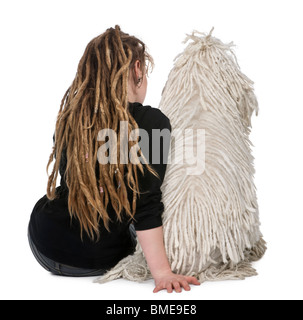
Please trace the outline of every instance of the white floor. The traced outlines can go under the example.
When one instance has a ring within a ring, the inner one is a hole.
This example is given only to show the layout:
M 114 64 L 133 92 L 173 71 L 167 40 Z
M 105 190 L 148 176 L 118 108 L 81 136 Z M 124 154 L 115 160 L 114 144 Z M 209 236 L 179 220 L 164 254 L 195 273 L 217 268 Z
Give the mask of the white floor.
M 19 253 L 9 255 L 11 259 L 4 265 L 1 261 L 1 273 L 2 277 L 0 291 L 0 298 L 4 300 L 8 299 L 35 300 L 129 300 L 198 300 L 246 300 L 299 299 L 303 298 L 301 287 L 303 283 L 302 274 L 299 264 L 296 269 L 292 266 L 296 261 L 284 262 L 277 256 L 278 252 L 271 248 L 263 260 L 255 264 L 259 273 L 258 277 L 249 278 L 244 281 L 233 281 L 205 283 L 199 287 L 193 286 L 190 292 L 175 293 L 169 294 L 164 291 L 153 294 L 154 285 L 152 280 L 142 283 L 129 282 L 121 279 L 100 285 L 92 282 L 96 278 L 69 278 L 54 276 L 45 271 L 33 258 L 29 249 L 22 244 Z

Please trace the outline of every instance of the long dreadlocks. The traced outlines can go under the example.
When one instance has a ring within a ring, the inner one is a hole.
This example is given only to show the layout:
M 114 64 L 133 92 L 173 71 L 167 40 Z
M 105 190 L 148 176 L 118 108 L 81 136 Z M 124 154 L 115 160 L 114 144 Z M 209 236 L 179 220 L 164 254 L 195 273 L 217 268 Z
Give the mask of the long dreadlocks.
M 115 29 L 111 28 L 102 34 L 90 41 L 79 63 L 77 73 L 75 78 L 63 97 L 57 119 L 55 133 L 55 143 L 47 165 L 47 171 L 55 156 L 55 163 L 51 174 L 48 179 L 47 192 L 48 199 L 53 200 L 57 197 L 56 192 L 56 185 L 62 152 L 65 150 L 67 157 L 67 165 L 65 175 L 66 183 L 68 187 L 68 208 L 71 216 L 79 220 L 81 228 L 81 238 L 84 230 L 92 239 L 100 236 L 99 224 L 101 219 L 109 232 L 109 219 L 107 208 L 110 200 L 120 222 L 122 219 L 123 208 L 129 218 L 135 218 L 137 194 L 140 196 L 137 173 L 137 167 L 144 175 L 144 168 L 141 163 L 137 164 L 120 164 L 120 145 L 124 140 L 120 138 L 120 121 L 127 121 L 129 136 L 134 129 L 138 129 L 138 125 L 128 110 L 128 79 L 136 61 L 140 61 L 143 73 L 146 64 L 153 66 L 153 59 L 146 51 L 144 43 L 138 39 L 121 31 L 120 27 L 116 25 Z M 97 161 L 97 155 L 100 143 L 97 138 L 100 130 L 107 128 L 114 130 L 117 134 L 117 164 L 102 164 Z M 126 174 L 127 185 L 133 192 L 132 211 L 129 203 L 126 185 L 124 179 Z M 157 177 L 156 171 L 144 160 L 147 169 Z M 128 141 L 128 152 L 135 145 L 139 141 Z M 144 155 L 138 149 L 138 156 L 145 160 Z M 98 174 L 96 176 L 96 166 L 99 166 Z

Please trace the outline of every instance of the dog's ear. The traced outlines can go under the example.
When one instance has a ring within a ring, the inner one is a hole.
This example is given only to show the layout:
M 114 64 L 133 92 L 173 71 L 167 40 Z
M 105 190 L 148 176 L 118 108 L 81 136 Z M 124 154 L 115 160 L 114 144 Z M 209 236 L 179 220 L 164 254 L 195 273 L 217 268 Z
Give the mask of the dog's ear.
M 251 122 L 252 115 L 254 111 L 256 112 L 256 116 L 258 116 L 259 112 L 259 108 L 258 101 L 255 94 L 251 88 L 243 90 L 243 94 L 238 104 L 238 108 L 240 112 L 245 125 L 248 127 L 252 127 Z
M 243 87 L 241 92 L 236 95 L 230 90 L 227 85 L 227 90 L 234 101 L 235 102 L 241 118 L 243 125 L 248 128 L 252 126 L 251 119 L 254 112 L 255 112 L 257 117 L 259 113 L 259 106 L 257 98 L 252 87 Z

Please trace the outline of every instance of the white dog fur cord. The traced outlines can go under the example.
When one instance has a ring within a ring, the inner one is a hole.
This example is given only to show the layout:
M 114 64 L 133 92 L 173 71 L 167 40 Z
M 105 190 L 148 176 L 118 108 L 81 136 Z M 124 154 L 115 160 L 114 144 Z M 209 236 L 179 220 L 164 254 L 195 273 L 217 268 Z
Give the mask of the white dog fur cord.
M 188 170 L 193 166 L 186 163 L 177 165 L 173 160 L 168 164 L 165 178 L 162 188 L 165 209 L 163 217 L 164 241 L 167 253 L 173 272 L 196 277 L 202 282 L 219 280 L 238 279 L 256 275 L 256 271 L 252 266 L 252 262 L 260 259 L 266 251 L 266 244 L 260 231 L 259 211 L 254 180 L 254 166 L 250 139 L 251 118 L 254 110 L 258 116 L 258 103 L 253 90 L 253 82 L 242 73 L 232 49 L 233 43 L 227 44 L 212 36 L 213 28 L 209 35 L 197 32 L 187 36 L 185 43 L 192 40 L 183 53 L 178 56 L 165 86 L 159 108 L 171 121 L 172 130 L 205 129 L 205 171 L 199 175 L 188 175 Z M 120 278 L 141 282 L 152 278 L 139 242 L 135 253 L 125 258 L 106 274 L 95 281 L 101 283 Z M 169 155 L 179 155 L 182 150 L 179 145 L 172 143 Z M 179 137 L 172 133 L 172 140 Z

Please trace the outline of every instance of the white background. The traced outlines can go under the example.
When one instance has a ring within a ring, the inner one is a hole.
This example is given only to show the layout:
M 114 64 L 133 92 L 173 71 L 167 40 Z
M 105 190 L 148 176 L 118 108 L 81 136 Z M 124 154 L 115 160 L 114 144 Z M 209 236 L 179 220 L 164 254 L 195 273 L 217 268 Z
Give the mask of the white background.
M 302 55 L 302 1 L 241 0 L 237 1 L 200 0 L 128 1 L 65 1 L 11 1 L 0 1 L 0 31 L 1 149 L 0 168 L 1 172 L 0 291 L 1 299 L 179 299 L 302 299 L 302 261 L 303 218 L 302 191 L 303 178 L 302 133 L 302 78 L 303 70 Z M 102 285 L 92 283 L 92 278 L 76 279 L 51 276 L 40 267 L 31 254 L 27 241 L 27 226 L 33 205 L 46 193 L 46 166 L 51 150 L 56 117 L 62 97 L 75 76 L 77 65 L 89 40 L 118 23 L 124 31 L 140 38 L 146 43 L 155 60 L 156 67 L 149 80 L 149 90 L 145 103 L 158 108 L 162 90 L 176 55 L 184 49 L 182 42 L 187 34 L 195 29 L 207 33 L 215 26 L 213 35 L 227 43 L 232 41 L 237 45 L 234 49 L 243 72 L 255 82 L 255 90 L 260 106 L 259 118 L 254 116 L 251 140 L 255 146 L 253 150 L 255 158 L 256 176 L 263 234 L 268 244 L 268 251 L 264 259 L 255 264 L 260 276 L 241 281 L 207 283 L 188 292 L 168 294 L 164 291 L 153 295 L 153 280 L 142 284 L 120 280 Z

